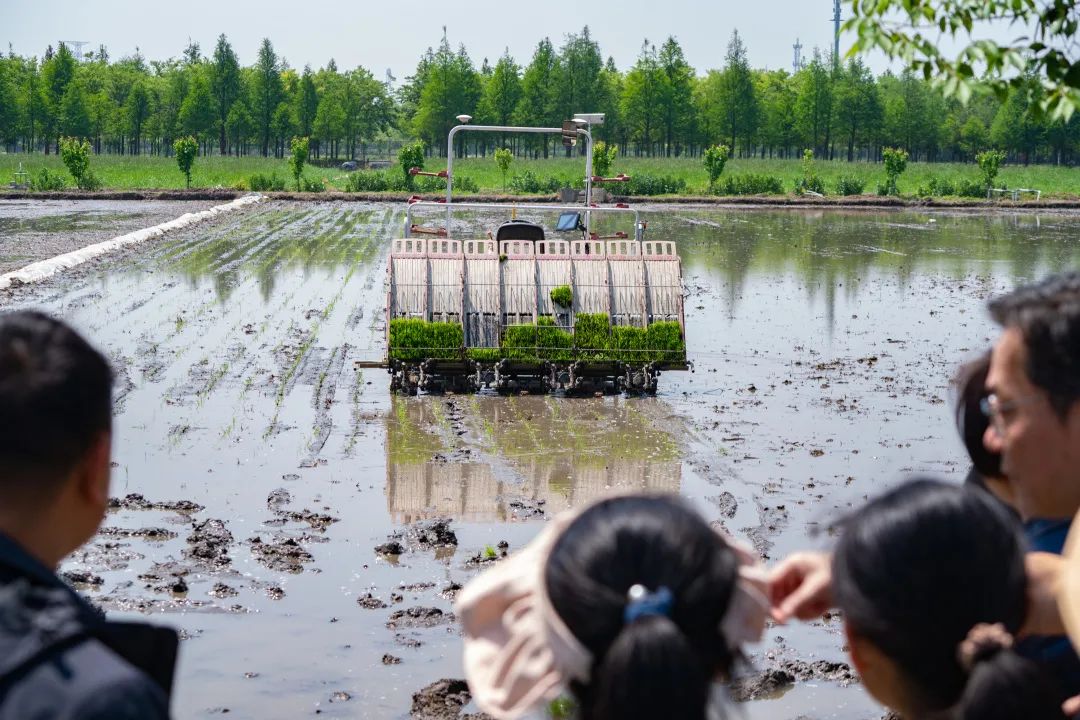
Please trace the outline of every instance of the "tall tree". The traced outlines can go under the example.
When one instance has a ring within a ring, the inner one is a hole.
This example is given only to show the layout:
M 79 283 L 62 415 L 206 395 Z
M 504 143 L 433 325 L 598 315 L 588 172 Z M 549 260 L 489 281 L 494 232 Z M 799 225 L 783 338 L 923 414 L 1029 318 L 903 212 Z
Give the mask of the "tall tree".
M 478 75 L 464 47 L 460 46 L 457 52 L 453 52 L 445 33 L 437 51 L 436 51 L 420 96 L 419 103 L 413 122 L 414 131 L 432 147 L 446 148 L 446 135 L 456 122 L 456 116 L 463 113 L 475 115 L 481 89 Z
M 269 39 L 264 39 L 261 44 L 256 64 L 252 92 L 252 105 L 261 145 L 261 154 L 265 157 L 269 155 L 270 143 L 272 136 L 274 115 L 282 96 L 282 83 L 280 75 L 281 69 L 278 58 Z
M 48 59 L 43 63 L 42 71 L 45 153 L 49 153 L 49 140 L 58 143 L 62 113 L 62 101 L 68 86 L 75 78 L 76 64 L 75 60 L 65 43 L 60 43 L 56 53 L 47 52 Z
M 811 61 L 796 76 L 798 91 L 795 110 L 798 130 L 803 144 L 813 149 L 819 157 L 827 157 L 831 131 L 831 123 L 833 112 L 833 78 L 830 66 L 822 57 L 819 51 L 815 48 Z
M 188 92 L 181 105 L 178 119 L 181 130 L 185 134 L 191 135 L 203 142 L 211 136 L 218 116 L 215 99 L 211 90 L 211 81 L 206 77 L 207 73 L 200 71 L 193 73 Z
M 69 84 L 61 101 L 60 116 L 60 132 L 66 135 L 83 138 L 88 138 L 92 132 L 91 120 L 84 89 L 81 81 L 77 80 Z
M 739 148 L 746 152 L 757 128 L 758 116 L 758 104 L 745 46 L 736 28 L 729 41 L 725 59 L 725 66 L 720 78 L 719 88 L 720 92 L 719 105 L 722 115 L 722 128 L 732 152 Z
M 215 101 L 219 141 L 219 151 L 223 156 L 228 148 L 226 134 L 228 117 L 233 105 L 240 96 L 241 89 L 240 70 L 238 59 L 224 33 L 218 37 L 211 65 L 210 88 Z
M 566 40 L 559 53 L 559 62 L 556 69 L 556 115 L 559 120 L 570 119 L 575 113 L 596 112 L 600 87 L 600 74 L 603 68 L 603 60 L 598 44 L 591 36 L 589 28 L 585 25 L 580 34 L 567 34 Z
M 131 152 L 136 155 L 141 154 L 143 133 L 143 127 L 150 113 L 150 98 L 144 81 L 140 79 L 132 88 L 125 103 L 124 112 L 131 141 Z
M 485 84 L 478 112 L 485 123 L 506 126 L 512 124 L 513 114 L 522 96 L 520 70 L 506 48 L 493 69 L 491 76 Z
M 630 138 L 636 144 L 638 153 L 652 154 L 656 128 L 664 122 L 660 102 L 663 92 L 663 81 L 655 46 L 646 39 L 633 68 L 628 72 L 625 80 L 621 111 L 629 132 Z
M 658 59 L 661 75 L 661 105 L 665 152 L 667 156 L 681 153 L 681 141 L 689 135 L 693 121 L 693 88 L 694 70 L 686 61 L 681 47 L 674 37 L 669 36 L 660 49 Z
M 767 149 L 771 158 L 773 151 L 779 151 L 781 155 L 787 157 L 797 140 L 795 109 L 796 103 L 796 91 L 793 79 L 784 69 L 758 73 L 755 77 L 761 117 L 759 124 L 759 139 L 763 156 Z
M 522 80 L 521 97 L 514 112 L 514 121 L 517 125 L 551 127 L 558 122 L 554 84 L 554 80 L 558 67 L 558 60 L 553 45 L 547 37 L 538 43 L 531 60 L 524 72 Z M 546 136 L 529 139 L 533 147 L 542 144 L 544 158 L 548 157 L 548 140 Z
M 319 100 L 317 87 L 315 83 L 315 77 L 311 70 L 310 66 L 306 65 L 301 76 L 299 88 L 295 100 L 296 105 L 295 112 L 299 132 L 302 137 L 310 137 L 317 112 Z
M 856 144 L 868 144 L 875 140 L 883 120 L 883 110 L 875 81 L 868 68 L 857 58 L 853 58 L 839 74 L 835 96 L 836 125 L 837 131 L 847 143 L 847 159 L 849 163 L 854 160 Z

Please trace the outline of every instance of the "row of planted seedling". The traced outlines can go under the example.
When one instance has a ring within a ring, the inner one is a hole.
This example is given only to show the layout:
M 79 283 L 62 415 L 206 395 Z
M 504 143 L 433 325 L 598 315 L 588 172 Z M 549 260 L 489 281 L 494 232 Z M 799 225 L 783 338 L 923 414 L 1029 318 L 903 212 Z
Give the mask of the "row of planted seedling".
M 536 324 L 508 325 L 503 330 L 499 347 L 465 348 L 463 326 L 457 323 L 431 322 L 420 319 L 397 318 L 390 321 L 389 359 L 403 361 L 419 361 L 427 359 L 457 360 L 463 358 L 491 362 L 505 358 L 520 361 L 554 361 L 569 362 L 578 360 L 640 362 L 683 362 L 685 358 L 685 345 L 679 323 L 674 321 L 656 321 L 647 327 L 613 326 L 605 314 L 577 314 L 572 332 L 556 325 L 551 317 L 541 317 Z

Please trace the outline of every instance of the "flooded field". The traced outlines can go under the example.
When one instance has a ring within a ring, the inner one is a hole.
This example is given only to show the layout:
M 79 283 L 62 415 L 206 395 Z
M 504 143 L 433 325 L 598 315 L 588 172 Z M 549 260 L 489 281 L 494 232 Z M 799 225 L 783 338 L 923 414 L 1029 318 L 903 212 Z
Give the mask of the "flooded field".
M 461 678 L 460 641 L 450 610 L 456 588 L 503 551 L 521 548 L 550 515 L 619 487 L 679 491 L 714 520 L 773 560 L 797 548 L 828 546 L 830 524 L 864 499 L 913 472 L 960 478 L 967 467 L 952 426 L 948 380 L 958 361 L 986 347 L 995 333 L 982 308 L 987 296 L 1055 270 L 1080 265 L 1080 218 L 1069 216 L 699 209 L 649 210 L 649 234 L 677 240 L 684 265 L 688 353 L 696 371 L 663 375 L 658 396 L 650 399 L 463 396 L 392 398 L 386 373 L 353 365 L 382 357 L 385 256 L 405 217 L 401 207 L 375 204 L 266 203 L 83 265 L 37 285 L 0 292 L 0 308 L 41 307 L 68 319 L 108 352 L 119 372 L 112 510 L 94 543 L 64 564 L 73 581 L 104 609 L 176 625 L 185 633 L 174 708 L 177 717 L 408 717 L 414 692 L 440 678 Z M 877 718 L 883 714 L 844 669 L 815 661 L 844 661 L 840 623 L 834 619 L 807 626 L 773 628 L 751 655 L 757 670 L 784 670 L 795 677 L 794 687 L 746 703 L 748 718 Z M 0 220 L 20 213 L 0 202 Z

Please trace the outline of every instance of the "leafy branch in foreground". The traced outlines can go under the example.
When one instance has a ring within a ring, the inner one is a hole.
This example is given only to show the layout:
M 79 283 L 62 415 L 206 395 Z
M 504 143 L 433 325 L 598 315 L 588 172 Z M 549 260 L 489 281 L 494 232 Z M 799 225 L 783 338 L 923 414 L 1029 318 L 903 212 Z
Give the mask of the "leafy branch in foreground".
M 844 24 L 844 31 L 852 31 L 858 36 L 848 55 L 877 49 L 940 85 L 945 95 L 967 102 L 975 91 L 986 88 L 1003 100 L 1011 90 L 1029 94 L 1035 108 L 1052 119 L 1068 121 L 1080 104 L 1080 62 L 1074 37 L 1080 29 L 1080 10 L 1074 0 L 864 0 L 848 0 L 854 15 Z M 1021 34 L 1006 44 L 978 37 L 978 33 L 1000 22 L 1019 27 Z M 955 39 L 967 37 L 967 43 L 953 59 L 941 50 L 942 36 Z M 1025 76 L 1034 74 L 1042 80 L 1040 85 L 1025 83 Z

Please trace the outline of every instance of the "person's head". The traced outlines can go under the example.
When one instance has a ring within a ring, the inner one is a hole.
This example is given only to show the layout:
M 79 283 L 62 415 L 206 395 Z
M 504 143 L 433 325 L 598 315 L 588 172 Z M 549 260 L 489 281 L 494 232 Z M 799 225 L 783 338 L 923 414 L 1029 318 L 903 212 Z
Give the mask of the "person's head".
M 93 535 L 99 525 L 107 503 L 110 460 L 113 373 L 104 357 L 66 324 L 34 310 L 0 313 L 0 497 L 0 530 L 16 535 L 27 533 L 44 520 L 51 520 L 49 548 L 31 548 L 41 555 L 67 554 Z
M 1051 277 L 990 301 L 990 315 L 1004 330 L 994 348 L 986 381 L 987 405 L 992 419 L 983 439 L 989 452 L 1001 454 L 1001 470 L 1015 489 L 1017 506 L 1023 517 L 1068 518 L 1080 510 L 1080 332 L 1080 273 L 1072 272 Z
M 989 419 L 984 412 L 982 406 L 986 394 L 985 385 L 990 363 L 990 352 L 986 351 L 975 359 L 961 366 L 954 380 L 957 392 L 955 408 L 955 419 L 958 431 L 973 465 L 973 469 L 967 476 L 967 482 L 991 493 L 1000 500 L 1013 508 L 1015 503 L 1013 490 L 1001 470 L 1001 458 L 999 454 L 988 450 L 984 442 L 984 437 L 989 426 Z
M 1000 623 L 1008 633 L 1017 633 L 1026 613 L 1026 582 L 1023 539 L 1004 507 L 984 492 L 932 480 L 912 480 L 868 502 L 845 522 L 833 559 L 833 596 L 844 617 L 852 660 L 870 694 L 906 717 L 918 718 L 956 707 L 958 717 L 975 717 L 962 711 L 1002 696 L 999 702 L 1023 709 L 1012 717 L 1059 717 L 1039 714 L 1031 709 L 1044 707 L 1035 696 L 1049 687 L 1036 666 L 1007 651 L 980 654 L 970 672 L 961 663 L 958 650 L 975 625 Z M 1030 693 L 1016 692 L 1016 683 L 1027 683 Z
M 552 549 L 543 574 L 551 604 L 568 629 L 593 656 L 589 683 L 572 685 L 584 720 L 673 717 L 705 719 L 712 684 L 717 677 L 730 674 L 737 655 L 720 629 L 735 588 L 739 562 L 732 548 L 697 514 L 676 497 L 630 496 L 610 499 L 587 509 L 563 532 Z M 672 600 L 669 614 L 653 614 L 625 621 L 629 590 L 637 584 L 654 592 L 667 587 Z

